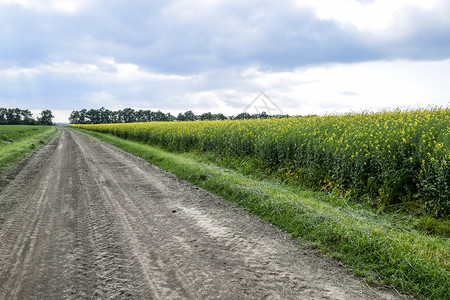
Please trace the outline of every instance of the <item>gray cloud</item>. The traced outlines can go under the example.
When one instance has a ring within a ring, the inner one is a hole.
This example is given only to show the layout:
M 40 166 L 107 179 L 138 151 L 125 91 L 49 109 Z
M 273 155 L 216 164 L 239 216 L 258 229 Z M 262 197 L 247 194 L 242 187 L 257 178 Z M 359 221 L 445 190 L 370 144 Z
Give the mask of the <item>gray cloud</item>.
M 397 38 L 389 42 L 379 41 L 378 50 L 384 57 L 403 58 L 414 60 L 438 60 L 450 57 L 450 20 L 448 17 L 450 14 L 450 3 L 447 1 L 442 1 L 437 9 L 431 11 L 410 7 L 405 8 L 403 12 L 397 15 L 397 19 L 391 29 L 395 33 L 400 33 Z
M 269 69 L 292 68 L 308 65 L 337 62 L 358 62 L 371 60 L 403 58 L 408 59 L 442 59 L 450 54 L 450 27 L 446 17 L 450 11 L 450 5 L 444 4 L 441 18 L 436 18 L 435 13 L 411 8 L 400 16 L 393 29 L 403 33 L 394 39 L 383 36 L 373 36 L 350 27 L 344 27 L 332 21 L 317 20 L 312 10 L 297 7 L 290 1 L 247 1 L 243 3 L 238 1 L 229 1 L 213 4 L 201 4 L 197 1 L 154 1 L 146 2 L 132 0 L 125 2 L 121 1 L 95 2 L 75 15 L 63 15 L 59 13 L 39 13 L 13 5 L 0 7 L 1 28 L 0 39 L 5 42 L 0 51 L 1 64 L 26 66 L 51 61 L 66 61 L 91 62 L 95 56 L 114 57 L 117 61 L 135 63 L 147 69 L 165 73 L 193 74 L 216 68 L 247 65 L 256 65 Z
M 398 13 L 392 26 L 382 32 L 360 31 L 355 27 L 330 20 L 319 20 L 312 9 L 296 6 L 293 1 L 239 0 L 201 2 L 197 0 L 169 1 L 112 0 L 108 1 L 93 0 L 74 13 L 62 13 L 51 9 L 43 10 L 26 9 L 19 5 L 0 4 L 0 106 L 19 106 L 34 109 L 48 108 L 66 110 L 105 106 L 112 108 L 126 106 L 156 108 L 171 110 L 208 109 L 222 105 L 238 109 L 245 106 L 240 97 L 251 100 L 263 89 L 278 89 L 281 101 L 286 101 L 286 107 L 298 105 L 302 95 L 289 96 L 292 90 L 304 83 L 300 80 L 293 80 L 289 84 L 261 82 L 243 74 L 244 70 L 254 68 L 262 72 L 289 72 L 315 65 L 393 60 L 442 60 L 450 57 L 450 3 L 442 0 L 439 9 L 430 11 L 409 7 Z M 119 64 L 136 64 L 142 74 L 132 78 L 120 77 Z M 65 72 L 64 68 L 73 68 L 69 63 L 96 67 L 95 71 Z M 350 96 L 352 87 L 345 87 L 339 95 Z M 19 71 L 12 75 L 17 70 L 38 68 L 38 73 Z M 182 76 L 179 78 L 157 77 L 162 74 Z M 376 0 L 360 0 L 364 4 L 369 4 Z M 68 66 L 54 67 L 68 61 Z M 314 82 L 316 78 L 305 79 Z

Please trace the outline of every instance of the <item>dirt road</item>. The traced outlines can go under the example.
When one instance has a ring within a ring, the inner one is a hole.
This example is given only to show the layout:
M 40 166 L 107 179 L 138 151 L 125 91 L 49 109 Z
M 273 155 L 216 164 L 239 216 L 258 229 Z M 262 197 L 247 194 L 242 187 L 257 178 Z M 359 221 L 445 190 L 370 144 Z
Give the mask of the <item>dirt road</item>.
M 289 236 L 242 210 L 145 162 L 110 145 L 66 129 L 61 129 L 61 136 L 35 153 L 22 170 L 0 193 L 0 209 L 8 210 L 6 219 L 0 226 L 0 299 L 393 299 L 396 295 L 391 292 L 370 288 L 361 281 L 348 275 L 337 264 L 316 256 L 309 250 L 300 250 Z

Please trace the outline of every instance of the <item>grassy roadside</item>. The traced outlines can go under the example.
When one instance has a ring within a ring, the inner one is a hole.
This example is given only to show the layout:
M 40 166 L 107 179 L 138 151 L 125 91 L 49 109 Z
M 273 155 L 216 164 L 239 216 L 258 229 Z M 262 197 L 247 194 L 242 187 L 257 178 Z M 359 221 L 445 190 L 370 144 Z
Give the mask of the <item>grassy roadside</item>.
M 119 147 L 183 178 L 239 204 L 247 210 L 289 232 L 295 237 L 300 237 L 325 253 L 340 260 L 355 274 L 361 276 L 369 283 L 392 286 L 401 292 L 423 299 L 450 299 L 450 267 L 449 263 L 450 253 L 450 239 L 440 236 L 431 236 L 416 230 L 410 221 L 343 204 L 336 205 L 332 193 L 327 201 L 323 201 L 317 194 L 309 192 L 299 192 L 274 182 L 263 181 L 243 175 L 235 171 L 210 164 L 192 154 L 173 154 L 154 147 L 121 139 L 114 136 L 80 130 Z
M 0 175 L 6 170 L 12 168 L 21 161 L 28 155 L 38 146 L 46 143 L 57 131 L 57 127 L 53 126 L 41 126 L 11 125 L 2 125 L 0 128 Z
M 56 126 L 37 126 L 15 125 L 0 125 L 0 189 L 7 185 L 10 179 L 14 177 L 21 168 L 26 159 L 36 148 L 49 142 L 52 137 L 54 137 L 58 130 Z M 20 201 L 14 198 L 2 198 L 0 201 L 0 227 L 6 219 L 14 210 L 15 205 Z

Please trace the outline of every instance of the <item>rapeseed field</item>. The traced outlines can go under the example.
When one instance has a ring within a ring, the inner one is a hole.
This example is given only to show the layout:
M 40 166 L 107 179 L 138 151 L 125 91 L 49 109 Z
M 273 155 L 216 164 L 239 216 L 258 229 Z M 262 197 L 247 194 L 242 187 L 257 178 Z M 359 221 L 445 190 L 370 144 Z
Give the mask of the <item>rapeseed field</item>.
M 430 108 L 426 109 L 354 113 L 338 115 L 238 120 L 180 122 L 161 122 L 84 125 L 75 125 L 82 128 L 115 135 L 122 138 L 160 146 L 170 151 L 181 152 L 193 151 L 210 152 L 223 156 L 252 158 L 257 160 L 262 171 L 266 174 L 277 174 L 294 183 L 327 191 L 334 190 L 357 199 L 366 199 L 380 208 L 406 208 L 416 213 L 426 212 L 437 217 L 450 216 L 450 108 Z

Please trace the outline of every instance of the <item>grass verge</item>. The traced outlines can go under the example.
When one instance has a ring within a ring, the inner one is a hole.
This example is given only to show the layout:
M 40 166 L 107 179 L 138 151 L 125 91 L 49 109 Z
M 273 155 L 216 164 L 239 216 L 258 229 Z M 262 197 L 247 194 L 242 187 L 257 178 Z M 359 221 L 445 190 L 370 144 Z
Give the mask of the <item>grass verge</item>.
M 19 126 L 11 125 L 0 125 L 0 174 L 6 170 L 12 168 L 16 165 L 32 152 L 37 146 L 44 144 L 57 132 L 57 128 L 54 126 L 35 126 L 17 125 Z
M 26 158 L 38 147 L 47 143 L 54 137 L 58 130 L 55 126 L 36 126 L 14 125 L 0 125 L 0 189 L 6 186 L 12 178 L 14 178 L 26 163 Z M 0 227 L 11 213 L 14 211 L 14 208 L 21 200 L 14 197 L 0 198 Z
M 325 201 L 315 193 L 296 191 L 283 185 L 242 175 L 236 171 L 210 164 L 189 153 L 181 154 L 170 153 L 158 148 L 108 135 L 77 129 L 117 146 L 156 165 L 178 176 L 236 203 L 255 214 L 292 234 L 293 237 L 308 241 L 310 245 L 343 262 L 350 271 L 363 278 L 367 283 L 390 286 L 402 293 L 412 295 L 420 299 L 450 299 L 450 268 L 449 263 L 450 253 L 450 240 L 442 236 L 431 236 L 417 230 L 409 221 L 361 208 L 356 208 L 349 205 L 334 205 L 333 194 Z

